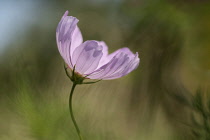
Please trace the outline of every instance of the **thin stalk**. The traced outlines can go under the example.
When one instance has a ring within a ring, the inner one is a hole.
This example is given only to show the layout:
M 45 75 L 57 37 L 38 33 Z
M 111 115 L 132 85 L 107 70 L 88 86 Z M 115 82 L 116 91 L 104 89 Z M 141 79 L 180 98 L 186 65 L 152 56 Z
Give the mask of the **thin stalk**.
M 74 117 L 72 106 L 72 99 L 74 90 L 77 84 L 75 83 L 74 82 L 70 93 L 69 100 L 69 107 L 71 118 L 76 129 L 78 135 L 80 139 L 81 140 L 83 140 L 78 126 Z

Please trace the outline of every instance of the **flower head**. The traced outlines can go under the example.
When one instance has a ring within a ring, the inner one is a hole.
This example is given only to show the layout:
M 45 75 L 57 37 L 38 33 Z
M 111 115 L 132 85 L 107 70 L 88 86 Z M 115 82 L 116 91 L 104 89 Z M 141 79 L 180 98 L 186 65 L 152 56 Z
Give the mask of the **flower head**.
M 134 54 L 127 48 L 122 48 L 108 55 L 108 48 L 106 44 L 102 41 L 89 40 L 84 42 L 83 41 L 82 35 L 79 28 L 78 28 L 77 24 L 79 20 L 76 18 L 68 15 L 68 11 L 66 11 L 58 25 L 56 31 L 56 37 L 58 49 L 65 62 L 71 70 L 73 70 L 79 77 L 83 77 L 91 79 L 102 79 L 106 80 L 119 78 L 126 75 L 138 67 L 140 60 L 138 56 L 138 53 Z

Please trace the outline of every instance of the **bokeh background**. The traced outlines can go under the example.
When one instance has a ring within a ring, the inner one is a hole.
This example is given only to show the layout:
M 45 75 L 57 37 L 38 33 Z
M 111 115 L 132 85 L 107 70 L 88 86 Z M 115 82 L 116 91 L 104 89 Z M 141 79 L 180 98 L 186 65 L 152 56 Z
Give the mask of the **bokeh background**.
M 70 15 L 77 17 L 80 21 L 78 25 L 82 32 L 84 40 L 104 40 L 109 47 L 110 52 L 125 46 L 129 47 L 133 52 L 139 52 L 141 60 L 140 66 L 129 75 L 119 79 L 101 82 L 91 85 L 82 85 L 77 87 L 74 96 L 73 105 L 76 119 L 85 140 L 197 140 L 196 134 L 192 131 L 195 127 L 190 119 L 192 114 L 191 99 L 199 88 L 207 94 L 210 86 L 210 1 L 206 0 L 76 0 L 0 0 L 0 140 L 78 140 L 77 135 L 70 118 L 68 110 L 68 98 L 72 83 L 65 74 L 63 67 L 64 63 L 57 49 L 55 37 L 55 32 L 57 25 L 65 11 L 69 9 Z

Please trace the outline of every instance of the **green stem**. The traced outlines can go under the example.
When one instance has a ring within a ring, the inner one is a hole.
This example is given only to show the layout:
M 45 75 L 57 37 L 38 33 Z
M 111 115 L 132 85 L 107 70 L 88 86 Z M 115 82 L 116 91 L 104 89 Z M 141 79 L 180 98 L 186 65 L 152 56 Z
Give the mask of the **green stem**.
M 69 100 L 69 108 L 71 117 L 74 125 L 76 129 L 78 135 L 80 139 L 81 140 L 83 140 L 81 135 L 80 132 L 79 128 L 74 117 L 74 116 L 72 108 L 72 99 L 74 90 L 77 84 L 75 83 L 74 82 L 70 93 Z

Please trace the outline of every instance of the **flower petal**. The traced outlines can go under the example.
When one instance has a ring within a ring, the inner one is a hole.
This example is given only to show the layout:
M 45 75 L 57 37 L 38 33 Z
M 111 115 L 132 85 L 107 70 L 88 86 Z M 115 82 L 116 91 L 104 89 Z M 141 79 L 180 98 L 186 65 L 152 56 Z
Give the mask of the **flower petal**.
M 77 25 L 72 35 L 71 44 L 71 56 L 72 56 L 74 51 L 76 48 L 77 47 L 81 44 L 82 44 L 83 40 L 83 38 L 79 28 L 78 27 Z
M 108 63 L 115 55 L 122 52 L 129 55 L 127 56 L 130 57 L 134 57 L 134 55 L 130 50 L 130 49 L 125 47 L 125 48 L 118 49 L 118 50 L 102 58 L 102 59 L 99 64 L 99 67 L 97 68 L 99 68 L 104 65 Z
M 104 79 L 106 80 L 119 78 L 127 74 L 136 68 L 139 63 L 139 61 L 138 54 L 134 55 L 132 52 L 130 53 L 129 49 L 126 49 L 124 48 L 119 50 L 113 53 L 116 55 L 106 64 L 104 65 L 100 68 L 92 73 L 91 74 L 88 78 L 95 79 Z
M 97 68 L 101 67 L 102 66 L 108 62 L 107 60 L 108 52 L 108 47 L 104 41 L 97 41 L 99 45 L 103 48 L 102 53 L 103 51 L 103 55 L 101 59 Z
M 103 79 L 104 76 L 115 71 L 122 63 L 124 60 L 126 58 L 121 56 L 124 54 L 120 53 L 118 54 L 112 58 L 113 59 L 106 64 L 101 67 L 92 73 L 91 73 L 89 77 L 88 75 L 88 78 L 95 79 Z
M 140 60 L 138 57 L 138 53 L 136 53 L 135 57 L 128 63 L 125 65 L 124 65 L 112 74 L 103 78 L 103 79 L 108 80 L 119 78 L 124 76 L 128 74 L 132 71 L 136 69 L 138 67 Z
M 103 54 L 102 51 L 103 48 L 95 41 L 86 41 L 78 47 L 77 47 L 73 53 L 72 62 L 73 66 L 74 64 L 75 66 L 76 73 L 77 72 L 81 74 L 87 74 L 93 72 L 98 66 L 100 60 Z
M 103 48 L 102 53 L 103 51 L 103 57 L 101 59 L 104 57 L 106 57 L 108 54 L 108 47 L 104 41 L 97 41 L 99 45 Z
M 71 56 L 74 49 L 82 43 L 82 36 L 80 31 L 78 27 L 77 28 L 77 24 L 79 20 L 77 18 L 70 16 L 66 16 L 68 15 L 68 11 L 66 11 L 58 25 L 56 31 L 56 38 L 58 49 L 65 62 L 69 65 L 70 68 L 74 68 L 73 67 L 71 60 Z

